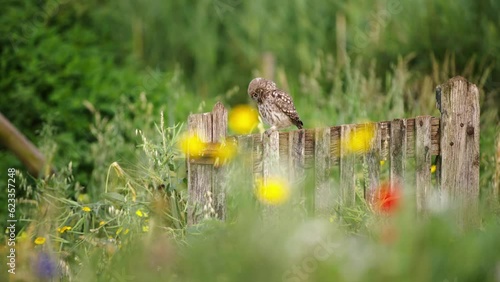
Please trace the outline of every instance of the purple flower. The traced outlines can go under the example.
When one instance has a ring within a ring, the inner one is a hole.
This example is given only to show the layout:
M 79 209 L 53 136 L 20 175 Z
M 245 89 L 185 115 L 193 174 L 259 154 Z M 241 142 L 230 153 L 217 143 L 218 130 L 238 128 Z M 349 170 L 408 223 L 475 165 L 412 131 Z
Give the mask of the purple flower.
M 56 276 L 57 274 L 57 264 L 52 257 L 48 254 L 44 252 L 40 252 L 42 253 L 39 253 L 38 257 L 35 263 L 35 270 L 39 278 L 51 278 Z

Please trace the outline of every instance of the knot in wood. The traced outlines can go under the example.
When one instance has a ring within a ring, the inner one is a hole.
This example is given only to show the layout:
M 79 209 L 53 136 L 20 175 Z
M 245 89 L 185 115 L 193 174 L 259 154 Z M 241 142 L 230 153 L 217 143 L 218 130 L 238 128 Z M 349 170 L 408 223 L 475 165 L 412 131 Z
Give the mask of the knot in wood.
M 474 127 L 472 126 L 468 126 L 466 130 L 467 134 L 469 135 L 473 135 L 474 133 Z
M 450 146 L 453 146 L 454 144 L 453 140 L 452 142 L 449 143 Z

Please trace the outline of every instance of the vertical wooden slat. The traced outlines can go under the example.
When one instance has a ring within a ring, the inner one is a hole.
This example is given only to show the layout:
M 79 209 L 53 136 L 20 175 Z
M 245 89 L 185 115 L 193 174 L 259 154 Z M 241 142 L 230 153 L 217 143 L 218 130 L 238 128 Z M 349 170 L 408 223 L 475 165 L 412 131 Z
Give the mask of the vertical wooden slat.
M 222 164 L 215 168 L 212 175 L 213 177 L 213 185 L 212 189 L 213 193 L 214 207 L 216 214 L 217 218 L 221 219 L 225 219 L 226 213 L 226 193 L 227 173 L 226 164 Z M 226 142 L 225 137 L 226 139 L 227 127 L 228 113 L 227 111 L 221 102 L 217 102 L 212 111 L 212 143 L 219 143 Z
M 332 191 L 330 186 L 330 168 L 331 164 L 330 145 L 330 128 L 323 128 L 315 130 L 315 185 L 314 208 L 315 212 L 325 212 L 333 203 Z
M 425 202 L 431 187 L 431 174 L 430 170 L 431 164 L 431 116 L 420 116 L 415 119 L 415 147 L 416 169 L 416 196 L 417 210 L 422 211 L 426 209 Z
M 289 175 L 291 180 L 295 182 L 296 181 L 304 176 L 305 164 L 305 130 L 298 130 L 290 132 L 289 137 Z
M 446 83 L 437 87 L 437 106 L 441 113 L 441 138 L 440 142 L 441 156 L 441 188 L 446 192 L 454 199 L 460 201 L 463 213 L 461 215 L 462 223 L 469 222 L 475 224 L 476 220 L 479 198 L 479 119 L 480 115 L 479 100 L 479 92 L 477 86 L 469 82 L 463 77 L 458 76 L 451 79 Z
M 263 138 L 263 183 L 266 184 L 269 177 L 275 177 L 279 176 L 280 171 L 279 164 L 279 131 L 273 131 L 268 138 L 266 134 L 262 134 Z
M 373 197 L 377 188 L 379 187 L 380 177 L 380 171 L 381 149 L 381 134 L 380 129 L 378 123 L 374 123 L 369 126 L 373 126 L 374 135 L 371 141 L 370 148 L 368 152 L 365 157 L 365 160 L 368 171 L 368 176 L 367 183 L 368 191 L 366 191 L 365 199 L 369 202 L 373 202 Z
M 289 179 L 294 185 L 294 187 L 303 189 L 307 186 L 297 184 L 302 182 L 305 177 L 305 130 L 297 130 L 289 133 L 289 155 L 288 162 Z M 312 212 L 312 207 L 313 199 L 303 190 L 299 190 L 298 194 L 301 198 L 301 202 L 304 202 L 306 210 Z
M 355 125 L 342 125 L 341 127 L 340 168 L 340 181 L 341 195 L 343 202 L 346 206 L 352 206 L 355 202 L 355 154 L 349 150 L 348 144 L 346 143 L 349 139 L 349 135 L 353 133 L 355 129 Z
M 237 166 L 240 168 L 240 172 L 238 175 L 243 186 L 253 188 L 254 172 L 254 151 L 253 153 L 254 147 L 254 139 L 252 135 L 243 135 L 238 137 L 238 143 L 239 157 L 238 161 L 242 162 Z
M 396 119 L 391 122 L 390 135 L 390 177 L 391 189 L 397 187 L 401 188 L 404 183 L 406 164 L 406 123 L 406 119 Z
M 200 221 L 205 216 L 208 209 L 211 204 L 208 197 L 211 190 L 213 166 L 205 164 L 197 164 L 194 159 L 189 156 L 187 158 L 188 180 L 188 193 L 189 197 L 188 204 L 188 224 L 194 224 Z M 190 115 L 188 119 L 188 131 L 190 135 L 196 135 L 204 142 L 211 142 L 212 138 L 212 113 L 204 113 L 202 114 L 198 114 Z

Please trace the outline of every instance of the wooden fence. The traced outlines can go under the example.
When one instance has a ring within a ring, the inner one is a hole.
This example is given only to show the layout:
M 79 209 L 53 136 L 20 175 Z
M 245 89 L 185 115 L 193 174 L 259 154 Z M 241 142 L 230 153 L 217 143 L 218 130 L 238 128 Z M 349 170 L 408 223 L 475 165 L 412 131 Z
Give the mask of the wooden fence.
M 220 102 L 215 105 L 213 111 L 208 113 L 190 115 L 188 119 L 189 133 L 198 135 L 202 141 L 213 144 L 223 142 L 235 142 L 242 153 L 246 153 L 251 160 L 237 165 L 248 166 L 242 170 L 248 172 L 242 181 L 252 181 L 257 177 L 262 177 L 263 181 L 277 173 L 284 174 L 292 182 L 304 177 L 311 167 L 314 180 L 314 190 L 307 201 L 313 210 L 324 210 L 330 207 L 329 203 L 335 190 L 343 205 L 352 205 L 355 201 L 355 188 L 359 183 L 359 175 L 356 171 L 362 166 L 364 173 L 363 186 L 365 199 L 370 200 L 381 181 L 381 173 L 388 173 L 388 180 L 391 187 L 404 185 L 404 189 L 411 189 L 415 196 L 417 209 L 425 211 L 426 199 L 434 184 L 453 199 L 458 199 L 472 209 L 477 209 L 479 193 L 479 92 L 476 86 L 461 77 L 455 77 L 436 88 L 436 104 L 441 113 L 440 117 L 425 116 L 366 124 L 349 124 L 325 128 L 305 129 L 286 132 L 274 132 L 268 137 L 264 134 L 226 136 L 228 113 Z M 224 220 L 225 212 L 226 166 L 215 165 L 208 151 L 203 157 L 187 159 L 189 201 L 188 220 L 190 224 L 195 223 L 208 214 Z M 352 154 L 344 141 L 351 135 L 364 130 L 368 127 L 375 132 L 367 151 L 362 154 Z M 436 166 L 435 176 L 431 175 L 432 157 L 435 156 Z M 385 165 L 381 170 L 381 159 Z

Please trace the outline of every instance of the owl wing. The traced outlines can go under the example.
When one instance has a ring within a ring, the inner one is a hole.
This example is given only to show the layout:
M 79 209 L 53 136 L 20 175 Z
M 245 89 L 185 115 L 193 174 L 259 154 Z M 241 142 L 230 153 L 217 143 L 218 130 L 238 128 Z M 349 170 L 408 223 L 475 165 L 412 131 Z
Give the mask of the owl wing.
M 300 119 L 294 105 L 292 97 L 289 94 L 282 90 L 278 89 L 277 89 L 273 91 L 272 95 L 275 99 L 276 103 L 275 103 L 279 109 L 289 117 L 293 124 L 297 126 L 298 130 L 303 128 L 303 123 Z

